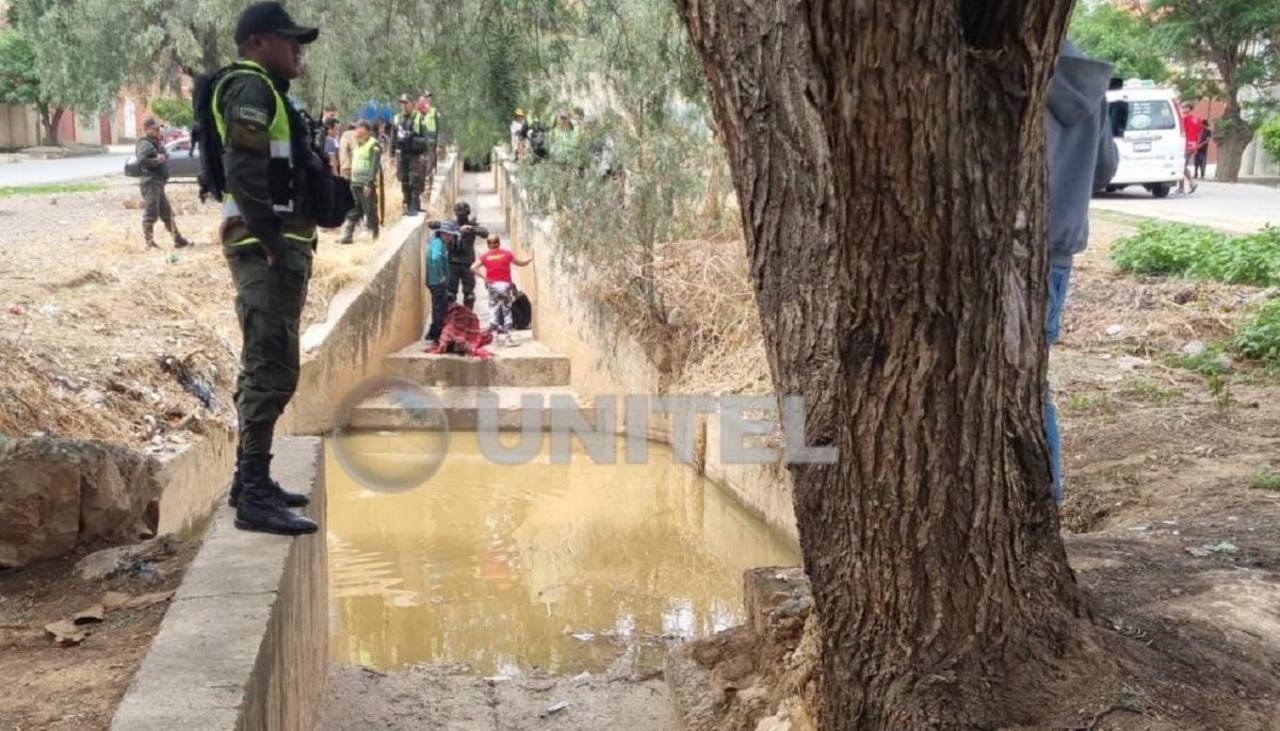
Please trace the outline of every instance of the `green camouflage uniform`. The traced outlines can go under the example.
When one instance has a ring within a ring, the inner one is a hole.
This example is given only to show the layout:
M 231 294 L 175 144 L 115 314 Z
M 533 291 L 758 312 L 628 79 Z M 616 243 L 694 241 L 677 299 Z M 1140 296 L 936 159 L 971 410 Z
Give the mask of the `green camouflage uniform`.
M 158 156 L 164 153 L 164 147 L 161 141 L 144 136 L 136 144 L 135 154 L 141 171 L 140 180 L 140 190 L 144 203 L 142 226 L 145 240 L 149 246 L 154 244 L 154 226 L 157 220 L 162 221 L 166 229 L 172 234 L 177 235 L 172 208 L 166 194 L 165 188 L 169 175 L 167 159 L 162 162 Z

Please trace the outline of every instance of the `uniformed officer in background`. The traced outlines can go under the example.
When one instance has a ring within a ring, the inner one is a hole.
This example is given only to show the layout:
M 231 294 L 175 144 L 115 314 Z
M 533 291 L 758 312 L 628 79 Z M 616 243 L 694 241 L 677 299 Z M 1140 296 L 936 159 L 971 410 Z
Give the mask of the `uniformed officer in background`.
M 361 119 L 356 123 L 357 147 L 353 155 L 352 175 L 350 179 L 350 187 L 356 204 L 347 215 L 345 228 L 339 244 L 352 244 L 355 225 L 363 219 L 366 227 L 374 239 L 378 238 L 380 230 L 379 184 L 381 165 L 381 143 L 372 133 L 373 126 L 369 121 Z
M 399 100 L 402 110 L 393 117 L 390 153 L 396 164 L 397 175 L 402 189 L 404 215 L 412 216 L 420 214 L 424 170 L 421 156 L 427 151 L 426 120 L 414 107 L 413 100 L 406 94 L 402 94 Z
M 174 239 L 175 248 L 188 247 L 191 243 L 178 232 L 171 205 L 165 190 L 169 175 L 167 154 L 161 136 L 160 124 L 153 118 L 147 118 L 144 122 L 144 136 L 137 141 L 135 154 L 140 170 L 140 190 L 144 203 L 144 209 L 142 225 L 145 242 L 148 248 L 158 248 L 154 240 L 154 226 L 157 220 L 161 220 Z
M 432 92 L 426 91 L 418 100 L 418 111 L 423 121 L 423 126 L 425 133 L 426 149 L 422 157 L 424 186 L 426 195 L 430 197 L 438 162 L 438 158 L 443 149 L 443 131 L 440 116 L 437 109 L 433 105 Z
M 317 237 L 317 221 L 308 211 L 307 190 L 312 168 L 322 169 L 323 164 L 308 145 L 307 129 L 300 113 L 287 100 L 291 80 L 299 77 L 302 46 L 317 40 L 319 30 L 296 25 L 279 2 L 258 2 L 245 8 L 234 31 L 241 59 L 216 75 L 212 101 L 213 117 L 225 151 L 222 159 L 226 181 L 221 237 L 237 293 L 236 310 L 243 336 L 241 371 L 237 381 L 236 402 L 239 418 L 238 464 L 229 502 L 237 508 L 237 528 L 289 535 L 315 533 L 316 523 L 287 509 L 307 505 L 307 497 L 285 491 L 269 476 L 274 425 L 296 390 L 299 377 L 299 322 L 305 301 Z

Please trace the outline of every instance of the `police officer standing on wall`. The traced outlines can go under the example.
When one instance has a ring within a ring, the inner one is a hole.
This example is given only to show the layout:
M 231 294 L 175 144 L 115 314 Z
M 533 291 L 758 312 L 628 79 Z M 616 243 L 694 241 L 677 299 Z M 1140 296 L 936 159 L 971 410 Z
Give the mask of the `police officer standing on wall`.
M 257 2 L 243 10 L 234 32 L 241 59 L 215 76 L 211 109 L 225 151 L 222 159 L 226 181 L 221 237 L 236 289 L 236 310 L 243 337 L 241 370 L 235 395 L 239 419 L 238 464 L 229 502 L 237 509 L 235 525 L 241 529 L 289 535 L 315 533 L 318 524 L 287 509 L 307 505 L 307 497 L 286 491 L 270 477 L 271 450 L 275 423 L 295 392 L 299 376 L 299 322 L 306 296 L 317 237 L 317 221 L 308 206 L 309 176 L 323 165 L 308 145 L 307 129 L 300 113 L 287 100 L 291 80 L 300 76 L 301 46 L 317 40 L 319 29 L 297 26 L 278 2 Z
M 399 100 L 401 111 L 393 117 L 390 153 L 396 164 L 397 175 L 402 188 L 404 216 L 418 215 L 421 211 L 421 197 L 423 190 L 423 178 L 424 170 L 421 158 L 427 149 L 425 119 L 414 107 L 412 99 L 406 94 L 402 94 Z
M 439 112 L 433 105 L 432 92 L 427 91 L 418 99 L 418 111 L 422 118 L 426 141 L 426 149 L 422 157 L 423 167 L 423 176 L 427 197 L 431 195 L 439 155 L 443 149 L 442 141 L 443 133 Z
M 174 239 L 175 248 L 182 248 L 191 245 L 178 231 L 171 206 L 165 190 L 169 175 L 167 154 L 161 136 L 159 123 L 153 118 L 147 118 L 144 122 L 144 136 L 138 140 L 134 153 L 141 171 L 140 180 L 140 190 L 144 203 L 144 211 L 142 225 L 146 247 L 158 248 L 154 240 L 154 226 L 157 220 L 161 220 Z

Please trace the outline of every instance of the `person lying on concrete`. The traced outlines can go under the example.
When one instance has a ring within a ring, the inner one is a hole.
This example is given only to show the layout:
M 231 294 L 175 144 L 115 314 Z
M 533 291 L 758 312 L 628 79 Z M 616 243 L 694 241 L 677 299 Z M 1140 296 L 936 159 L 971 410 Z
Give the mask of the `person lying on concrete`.
M 1064 41 L 1050 88 L 1046 121 L 1046 147 L 1049 189 L 1049 244 L 1050 266 L 1045 331 L 1046 346 L 1052 346 L 1059 336 L 1062 314 L 1070 280 L 1074 256 L 1084 250 L 1088 243 L 1088 212 L 1092 192 L 1104 187 L 1115 174 L 1118 164 L 1118 152 L 1112 135 L 1106 95 L 1111 76 L 1111 65 L 1086 57 L 1068 40 Z M 1059 505 L 1064 500 L 1062 458 L 1056 410 L 1050 392 L 1046 389 L 1045 405 L 1046 435 L 1050 452 L 1054 495 Z
M 430 325 L 425 337 L 427 349 L 431 350 L 437 346 L 444 326 L 449 300 L 447 287 L 449 279 L 448 245 L 457 239 L 459 233 L 455 224 L 449 221 L 429 235 L 426 258 L 426 283 L 430 293 L 432 309 Z
M 532 261 L 532 256 L 523 260 L 516 258 L 512 251 L 501 248 L 501 242 L 498 235 L 490 234 L 487 240 L 488 249 L 471 268 L 477 273 L 481 273 L 486 283 L 490 307 L 490 329 L 494 334 L 496 345 L 514 345 L 514 338 L 511 332 L 513 328 L 511 309 L 515 293 L 511 275 L 511 264 L 522 267 L 528 266 Z
M 480 328 L 478 317 L 468 308 L 455 302 L 449 302 L 445 318 L 445 324 L 436 346 L 426 352 L 434 354 L 453 354 L 476 357 L 485 360 L 492 359 L 492 354 L 484 348 L 492 342 L 492 334 L 489 330 Z

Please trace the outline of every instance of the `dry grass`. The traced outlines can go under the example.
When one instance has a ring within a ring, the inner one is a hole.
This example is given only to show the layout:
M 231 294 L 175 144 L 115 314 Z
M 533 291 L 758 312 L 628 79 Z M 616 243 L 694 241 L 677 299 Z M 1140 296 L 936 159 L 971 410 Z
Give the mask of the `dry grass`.
M 582 271 L 585 291 L 620 317 L 623 327 L 655 352 L 654 362 L 665 371 L 667 390 L 695 393 L 768 393 L 772 388 L 752 286 L 749 276 L 743 240 L 733 230 L 715 238 L 664 242 L 655 246 L 654 269 L 660 312 L 652 311 L 637 284 L 643 281 L 643 267 L 638 254 L 616 262 L 616 268 Z

